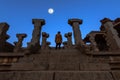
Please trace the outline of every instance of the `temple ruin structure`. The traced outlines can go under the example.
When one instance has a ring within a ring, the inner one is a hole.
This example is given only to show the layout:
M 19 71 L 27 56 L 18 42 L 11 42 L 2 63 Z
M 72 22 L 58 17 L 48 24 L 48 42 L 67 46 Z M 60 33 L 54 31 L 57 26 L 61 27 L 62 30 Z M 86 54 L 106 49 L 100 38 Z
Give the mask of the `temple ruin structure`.
M 86 35 L 86 36 L 83 40 L 81 36 L 82 35 L 81 31 L 79 27 L 83 24 L 83 20 L 79 19 L 73 18 L 72 19 L 68 19 L 68 25 L 69 23 L 73 30 L 73 32 L 69 32 L 69 31 L 64 34 L 64 37 L 67 38 L 67 41 L 63 41 L 63 45 L 65 45 L 60 49 L 55 50 L 55 47 L 51 47 L 49 41 L 47 41 L 47 38 L 51 36 L 46 32 L 42 32 L 42 27 L 45 23 L 45 19 L 32 19 L 32 23 L 34 24 L 34 27 L 31 41 L 27 43 L 27 47 L 23 47 L 22 45 L 23 40 L 27 37 L 27 34 L 23 33 L 19 33 L 15 35 L 18 39 L 18 41 L 16 41 L 12 44 L 6 41 L 11 37 L 7 34 L 7 32 L 9 28 L 9 24 L 7 23 L 1 22 L 0 25 L 0 80 L 120 80 L 120 18 L 116 18 L 115 20 L 110 20 L 109 18 L 105 18 L 101 20 L 100 21 L 101 25 L 99 31 L 92 31 Z M 75 44 L 73 44 L 72 39 L 72 34 L 74 37 Z

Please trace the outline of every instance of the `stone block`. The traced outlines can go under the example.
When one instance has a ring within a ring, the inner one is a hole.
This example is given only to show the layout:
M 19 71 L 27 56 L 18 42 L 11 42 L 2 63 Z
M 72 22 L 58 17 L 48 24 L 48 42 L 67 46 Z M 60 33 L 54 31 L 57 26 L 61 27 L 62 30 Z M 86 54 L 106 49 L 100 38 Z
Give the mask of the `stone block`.
M 14 72 L 0 72 L 0 80 L 14 80 L 14 76 L 15 78 L 14 73 Z
M 112 71 L 112 73 L 114 80 L 120 80 L 120 71 Z
M 80 63 L 80 70 L 85 71 L 109 71 L 110 69 L 110 68 L 109 64 L 105 63 Z
M 57 64 L 53 63 L 55 64 L 51 63 L 53 64 L 49 64 L 49 70 L 51 70 L 55 71 L 53 70 L 58 71 L 79 71 L 79 64 L 78 63 L 74 64 L 76 63 L 55 63 Z
M 58 55 L 50 55 L 50 57 L 49 62 L 58 63 L 79 63 L 80 61 L 80 59 L 78 55 L 62 55 L 56 54 Z
M 77 72 L 73 71 L 74 72 L 68 72 L 62 71 L 64 72 L 55 72 L 55 80 L 114 80 L 111 74 L 110 73 L 110 72 L 97 71 L 97 72 L 83 71 L 79 72 L 75 71 Z
M 23 72 L 19 71 L 14 71 L 16 72 L 0 72 L 0 80 L 53 80 L 53 72 L 46 72 L 32 71 L 21 71 Z

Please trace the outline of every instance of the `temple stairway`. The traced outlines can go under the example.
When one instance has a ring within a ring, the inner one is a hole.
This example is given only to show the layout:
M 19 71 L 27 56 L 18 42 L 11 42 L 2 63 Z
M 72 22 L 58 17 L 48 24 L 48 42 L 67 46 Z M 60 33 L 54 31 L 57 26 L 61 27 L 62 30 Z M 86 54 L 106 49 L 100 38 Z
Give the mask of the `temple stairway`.
M 46 50 L 40 50 L 38 53 L 26 55 L 22 53 L 13 53 L 9 53 L 9 57 L 11 58 L 13 58 L 17 57 L 18 59 L 16 62 L 8 63 L 1 64 L 0 67 L 1 72 L 0 73 L 0 79 L 3 80 L 119 80 L 120 78 L 120 73 L 119 69 L 112 69 L 113 64 L 116 66 L 114 63 L 111 63 L 113 59 L 115 62 L 115 55 L 113 55 L 113 53 L 102 52 L 96 53 L 88 53 L 90 54 L 83 53 L 76 49 L 60 49 L 55 50 L 53 47 L 52 49 Z M 2 58 L 4 56 L 8 57 L 8 56 L 3 53 L 4 55 L 1 54 Z M 119 52 L 115 54 L 119 57 Z M 11 54 L 13 55 L 11 56 L 10 54 Z

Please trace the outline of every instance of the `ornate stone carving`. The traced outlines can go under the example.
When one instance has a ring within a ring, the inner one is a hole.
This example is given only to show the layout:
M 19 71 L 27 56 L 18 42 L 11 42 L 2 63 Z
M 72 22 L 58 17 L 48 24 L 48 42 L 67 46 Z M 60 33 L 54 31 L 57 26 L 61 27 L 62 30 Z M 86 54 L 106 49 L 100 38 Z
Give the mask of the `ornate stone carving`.
M 18 52 L 21 51 L 22 43 L 23 39 L 28 36 L 25 34 L 16 34 L 17 39 L 18 37 L 18 42 L 14 42 L 15 45 L 14 52 Z
M 47 39 L 49 36 L 50 35 L 45 32 L 42 32 L 42 44 L 41 49 L 44 49 L 49 48 L 50 42 L 47 42 Z

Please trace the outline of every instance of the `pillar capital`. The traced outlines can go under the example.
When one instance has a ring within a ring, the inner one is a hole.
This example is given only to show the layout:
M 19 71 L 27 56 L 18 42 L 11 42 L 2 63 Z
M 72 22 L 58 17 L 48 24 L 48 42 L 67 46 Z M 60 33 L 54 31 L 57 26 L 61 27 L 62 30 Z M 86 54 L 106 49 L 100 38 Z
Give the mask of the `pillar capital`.
M 24 34 L 16 34 L 16 37 L 19 38 L 26 38 L 27 36 L 27 35 L 23 33 Z
M 69 32 L 64 35 L 67 39 L 67 37 L 71 37 L 72 36 L 72 32 Z
M 42 32 L 42 36 L 48 38 L 49 36 L 50 35 L 45 32 Z
M 82 24 L 82 20 L 80 19 L 72 18 L 74 19 L 69 19 L 68 21 L 68 25 L 69 23 L 72 27 L 74 35 L 75 43 L 75 45 L 82 45 L 83 43 L 81 36 L 81 32 L 79 28 L 79 24 Z
M 105 18 L 99 21 L 103 24 L 105 24 L 107 22 L 114 22 L 108 18 Z
M 82 20 L 80 19 L 72 18 L 74 19 L 69 19 L 68 22 L 68 24 L 73 25 L 73 23 L 77 23 L 76 22 L 80 24 L 82 24 Z
M 45 20 L 43 19 L 32 19 L 32 23 L 36 26 L 46 25 L 45 24 Z

